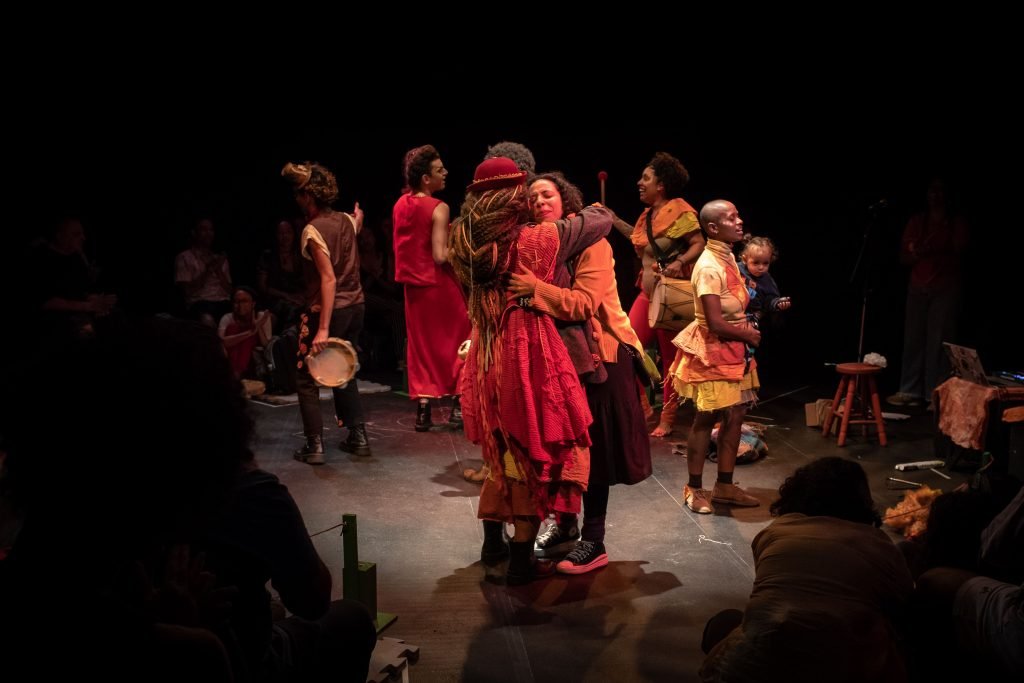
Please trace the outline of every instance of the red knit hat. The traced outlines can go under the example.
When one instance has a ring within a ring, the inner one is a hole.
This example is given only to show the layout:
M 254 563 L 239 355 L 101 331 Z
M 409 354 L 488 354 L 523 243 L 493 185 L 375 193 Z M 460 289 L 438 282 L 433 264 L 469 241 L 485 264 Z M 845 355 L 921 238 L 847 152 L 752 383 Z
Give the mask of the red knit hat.
M 494 157 L 483 161 L 476 168 L 473 182 L 466 187 L 468 192 L 481 192 L 500 188 L 513 187 L 524 184 L 527 173 L 519 169 L 513 160 L 504 157 Z

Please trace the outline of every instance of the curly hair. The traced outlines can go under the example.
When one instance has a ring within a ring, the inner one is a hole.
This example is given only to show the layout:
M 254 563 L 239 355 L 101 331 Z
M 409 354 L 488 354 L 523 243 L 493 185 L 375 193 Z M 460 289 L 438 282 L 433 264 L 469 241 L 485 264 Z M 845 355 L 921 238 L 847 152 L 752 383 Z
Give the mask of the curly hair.
M 689 173 L 683 164 L 675 157 L 665 152 L 657 152 L 647 166 L 652 168 L 659 182 L 664 185 L 666 198 L 670 199 L 682 197 L 682 193 L 690 178 Z
M 505 157 L 511 159 L 521 171 L 526 171 L 528 175 L 532 176 L 535 172 L 535 160 L 531 151 L 526 147 L 519 143 L 507 141 L 502 141 L 489 147 L 485 154 L 484 159 L 499 157 Z
M 403 174 L 407 189 L 415 191 L 420 188 L 422 175 L 431 175 L 431 165 L 434 160 L 440 159 L 440 155 L 436 148 L 431 145 L 424 145 L 410 150 L 406 153 L 403 163 Z
M 574 213 L 579 213 L 583 208 L 583 200 L 581 191 L 573 184 L 559 171 L 550 172 L 539 174 L 531 178 L 530 182 L 530 186 L 539 180 L 547 180 L 555 185 L 562 199 L 563 213 L 566 215 Z
M 518 227 L 530 220 L 527 194 L 522 184 L 514 187 L 491 190 L 480 193 L 467 192 L 458 217 L 453 223 L 449 239 L 450 261 L 460 282 L 469 290 L 469 316 L 477 329 L 485 349 L 480 358 L 490 358 L 491 346 L 504 305 L 504 291 L 505 277 L 510 267 L 512 246 L 518 234 Z
M 761 236 L 754 237 L 747 233 L 743 240 L 743 247 L 740 256 L 741 258 L 747 255 L 750 250 L 755 249 L 762 249 L 767 250 L 770 256 L 770 263 L 774 263 L 778 257 L 778 251 L 774 243 L 770 238 Z
M 338 194 L 338 186 L 334 175 L 326 168 L 315 162 L 308 161 L 303 164 L 286 163 L 280 174 L 292 183 L 293 189 L 296 193 L 303 192 L 308 193 L 320 207 L 329 207 L 336 201 Z
M 860 464 L 838 457 L 833 456 L 823 458 L 797 469 L 779 488 L 779 498 L 770 505 L 770 513 L 775 516 L 791 513 L 799 513 L 810 516 L 829 516 L 855 522 L 879 525 L 880 519 L 871 496 L 866 475 Z

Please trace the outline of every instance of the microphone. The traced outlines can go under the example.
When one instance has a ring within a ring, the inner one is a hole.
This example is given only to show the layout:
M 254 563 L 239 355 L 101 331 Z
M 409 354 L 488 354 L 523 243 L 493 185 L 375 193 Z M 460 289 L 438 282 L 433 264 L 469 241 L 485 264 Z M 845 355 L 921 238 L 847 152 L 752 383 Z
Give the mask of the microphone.
M 598 177 L 600 184 L 600 202 L 602 206 L 606 206 L 606 198 L 605 191 L 606 183 L 608 176 L 606 171 L 603 170 L 598 173 Z
M 889 203 L 887 199 L 883 198 L 872 204 L 868 206 L 868 211 L 872 212 L 879 211 L 885 209 L 889 207 Z

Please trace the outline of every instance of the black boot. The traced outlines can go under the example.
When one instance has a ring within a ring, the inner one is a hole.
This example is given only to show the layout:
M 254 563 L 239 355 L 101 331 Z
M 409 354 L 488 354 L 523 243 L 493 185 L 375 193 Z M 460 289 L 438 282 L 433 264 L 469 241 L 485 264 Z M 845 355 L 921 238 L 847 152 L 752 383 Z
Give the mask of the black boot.
M 322 436 L 306 436 L 306 442 L 303 447 L 295 451 L 293 455 L 294 459 L 310 465 L 323 465 L 325 462 L 322 440 Z
M 365 424 L 361 423 L 350 427 L 347 439 L 340 444 L 339 448 L 344 451 L 350 453 L 360 456 L 370 456 L 371 454 Z
M 424 432 L 429 431 L 432 426 L 431 417 L 431 411 L 429 402 L 424 402 L 420 401 L 417 406 L 417 413 L 415 425 L 415 431 L 420 432 Z
M 453 406 L 448 422 L 452 427 L 459 428 L 463 426 L 463 419 L 461 405 L 459 396 L 455 396 L 453 399 Z
M 512 586 L 525 584 L 539 578 L 547 578 L 555 573 L 555 564 L 549 560 L 537 559 L 534 554 L 534 545 L 532 541 L 519 542 L 511 541 L 509 544 L 510 558 L 506 576 L 506 584 Z
M 504 535 L 504 523 L 490 520 L 483 520 L 484 540 L 481 551 L 481 561 L 487 565 L 494 565 L 509 556 L 509 548 Z

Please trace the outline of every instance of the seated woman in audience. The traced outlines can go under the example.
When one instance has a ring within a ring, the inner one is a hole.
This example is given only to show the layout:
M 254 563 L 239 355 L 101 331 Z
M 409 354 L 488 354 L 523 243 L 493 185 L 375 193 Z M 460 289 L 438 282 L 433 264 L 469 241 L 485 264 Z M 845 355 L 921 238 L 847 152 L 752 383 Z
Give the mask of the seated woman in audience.
M 237 288 L 233 294 L 233 310 L 222 317 L 219 322 L 218 333 L 223 342 L 236 377 L 253 375 L 254 352 L 257 347 L 265 347 L 271 338 L 272 317 L 269 311 L 255 312 L 255 292 L 250 288 L 242 286 Z

